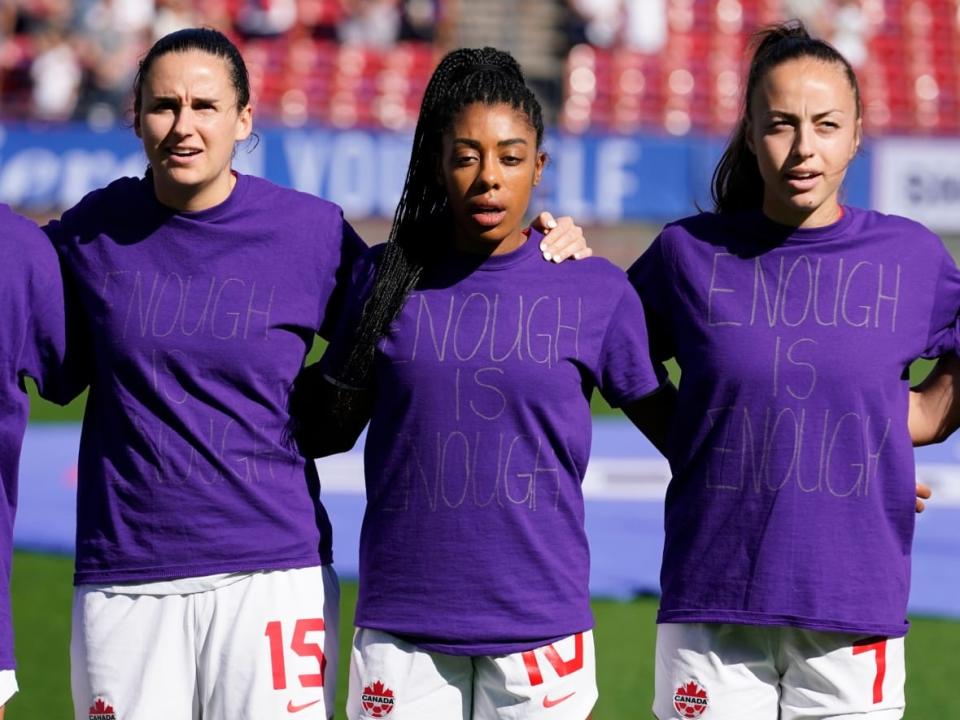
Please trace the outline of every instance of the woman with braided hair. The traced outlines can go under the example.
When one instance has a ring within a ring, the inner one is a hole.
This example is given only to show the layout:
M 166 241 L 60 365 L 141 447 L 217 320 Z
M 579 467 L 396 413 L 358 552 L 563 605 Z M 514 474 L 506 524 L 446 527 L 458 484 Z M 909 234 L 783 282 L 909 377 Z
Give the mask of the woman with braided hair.
M 369 416 L 365 454 L 367 505 L 361 536 L 360 585 L 350 676 L 348 717 L 435 718 L 587 718 L 597 698 L 588 586 L 589 561 L 581 489 L 590 443 L 590 395 L 597 387 L 608 401 L 638 418 L 661 383 L 649 361 L 641 304 L 622 271 L 601 258 L 544 267 L 538 260 L 538 234 L 523 232 L 523 216 L 546 163 L 541 110 L 514 59 L 508 53 L 488 48 L 456 50 L 441 61 L 427 88 L 417 125 L 407 178 L 388 243 L 370 250 L 357 266 L 343 322 L 318 368 L 328 379 L 323 399 L 306 412 L 321 430 L 305 434 L 314 451 L 328 453 L 350 446 Z M 341 434 L 335 438 L 329 430 L 339 418 Z

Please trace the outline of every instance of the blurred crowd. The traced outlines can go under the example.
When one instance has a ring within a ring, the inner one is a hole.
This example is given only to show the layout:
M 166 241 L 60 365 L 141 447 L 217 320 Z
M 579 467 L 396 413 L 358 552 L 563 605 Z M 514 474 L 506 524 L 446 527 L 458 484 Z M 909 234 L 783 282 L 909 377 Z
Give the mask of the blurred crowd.
M 691 16 L 695 0 L 566 0 L 570 13 L 570 37 L 572 44 L 585 43 L 602 48 L 623 47 L 640 52 L 653 53 L 662 50 L 666 44 L 670 27 L 683 26 L 685 14 Z M 866 38 L 875 21 L 882 19 L 884 0 L 777 0 L 778 11 L 770 14 L 803 20 L 812 34 L 830 40 L 856 67 L 866 59 Z
M 460 43 L 497 45 L 521 58 L 541 96 L 547 117 L 568 131 L 662 129 L 677 135 L 696 130 L 724 133 L 738 115 L 741 67 L 753 30 L 791 17 L 802 19 L 812 33 L 833 43 L 858 71 L 864 93 L 867 124 L 883 132 L 956 132 L 960 125 L 960 0 L 0 0 L 0 119 L 82 120 L 95 127 L 108 127 L 128 118 L 132 80 L 140 57 L 155 39 L 180 27 L 206 25 L 225 31 L 241 48 L 248 63 L 259 119 L 295 126 L 313 122 L 341 127 L 364 126 L 403 129 L 413 125 L 424 87 L 440 52 Z
M 224 31 L 241 46 L 276 37 L 290 43 L 304 38 L 374 48 L 387 48 L 404 41 L 432 42 L 441 15 L 440 0 L 0 0 L 0 115 L 7 118 L 29 118 L 48 121 L 84 120 L 96 127 L 108 127 L 124 119 L 130 104 L 130 92 L 138 61 L 156 39 L 172 31 L 188 26 L 210 26 Z

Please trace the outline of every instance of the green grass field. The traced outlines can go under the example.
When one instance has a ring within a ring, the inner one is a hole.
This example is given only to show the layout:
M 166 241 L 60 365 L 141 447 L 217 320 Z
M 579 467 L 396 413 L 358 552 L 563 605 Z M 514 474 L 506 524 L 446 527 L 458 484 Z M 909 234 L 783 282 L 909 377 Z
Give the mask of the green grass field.
M 13 600 L 19 664 L 18 675 L 21 691 L 9 704 L 7 718 L 71 719 L 69 687 L 68 650 L 72 563 L 68 558 L 17 552 L 14 563 Z M 651 717 L 655 599 L 642 599 L 629 603 L 597 600 L 593 604 L 597 620 L 596 639 L 600 701 L 593 715 L 594 720 L 628 720 Z M 960 716 L 960 703 L 956 698 L 957 651 L 960 646 L 960 624 L 947 621 L 915 618 L 908 640 L 908 720 L 952 719 Z M 346 581 L 343 585 L 341 638 L 349 638 L 357 584 Z M 342 718 L 346 673 L 344 669 L 339 677 L 337 718 Z M 340 668 L 346 669 L 349 642 L 342 642 Z

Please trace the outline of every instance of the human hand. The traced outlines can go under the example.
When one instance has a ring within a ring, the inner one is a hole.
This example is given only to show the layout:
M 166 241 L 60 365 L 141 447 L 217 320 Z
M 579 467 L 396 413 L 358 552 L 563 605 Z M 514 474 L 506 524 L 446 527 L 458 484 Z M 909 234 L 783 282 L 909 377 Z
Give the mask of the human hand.
M 929 500 L 932 495 L 932 491 L 930 487 L 917 481 L 916 488 L 916 513 L 924 512 L 925 506 L 924 500 Z M 0 720 L 2 720 L 2 715 L 0 715 Z
M 555 219 L 550 212 L 543 211 L 531 223 L 532 227 L 544 234 L 540 247 L 541 252 L 546 260 L 559 263 L 568 258 L 581 259 L 592 256 L 593 252 L 591 248 L 587 246 L 582 228 L 574 223 L 572 217 L 566 216 Z

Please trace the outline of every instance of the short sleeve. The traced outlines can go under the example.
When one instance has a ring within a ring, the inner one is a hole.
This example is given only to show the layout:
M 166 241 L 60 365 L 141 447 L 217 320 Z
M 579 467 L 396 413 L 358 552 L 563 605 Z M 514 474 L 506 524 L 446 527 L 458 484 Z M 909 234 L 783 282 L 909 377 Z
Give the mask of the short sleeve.
M 335 332 L 344 309 L 344 305 L 355 264 L 368 248 L 350 224 L 343 218 L 341 210 L 337 217 L 340 238 L 336 251 L 329 260 L 329 267 L 321 268 L 321 273 L 333 282 L 333 287 L 325 306 L 320 308 L 321 320 L 318 326 L 318 334 L 329 340 Z
M 94 191 L 86 196 L 77 204 L 61 213 L 59 219 L 52 219 L 41 228 L 60 257 L 64 258 L 68 253 L 71 243 L 76 241 L 83 233 L 82 229 L 90 225 L 97 225 L 89 221 L 102 213 L 101 191 Z
M 659 364 L 660 372 L 656 370 L 650 356 L 648 339 L 643 307 L 637 293 L 625 282 L 621 298 L 609 319 L 599 356 L 597 372 L 599 390 L 611 406 L 618 407 L 635 401 L 657 390 L 666 380 L 666 371 Z
M 939 272 L 936 281 L 928 330 L 923 357 L 934 358 L 949 353 L 960 354 L 960 303 L 960 271 L 952 257 L 939 240 L 937 244 L 940 252 Z
M 29 311 L 26 336 L 18 362 L 20 374 L 33 378 L 42 397 L 53 402 L 65 404 L 77 396 L 86 385 L 86 367 L 81 346 L 80 320 L 78 310 L 81 305 L 66 293 L 64 276 L 56 254 L 45 235 L 37 229 L 31 236 L 31 244 L 35 249 L 35 259 L 27 283 Z
M 352 345 L 355 331 L 360 322 L 365 304 L 375 279 L 377 260 L 381 256 L 384 245 L 366 249 L 366 254 L 355 263 L 345 288 L 342 303 L 342 308 L 330 338 L 330 342 L 320 362 L 323 373 L 333 378 L 339 378 L 342 374 L 342 368 Z
M 628 278 L 640 297 L 646 322 L 651 356 L 655 362 L 660 363 L 674 356 L 676 349 L 669 309 L 669 300 L 673 290 L 667 286 L 672 276 L 671 268 L 666 257 L 665 241 L 662 233 L 628 270 Z

